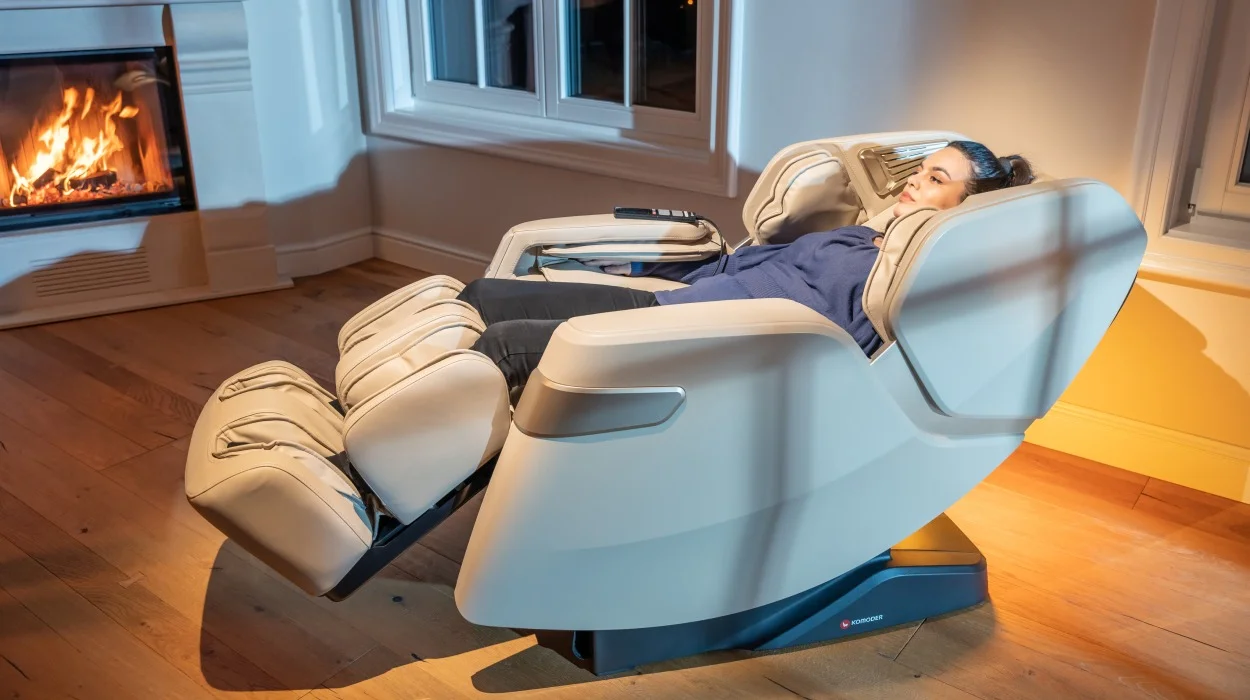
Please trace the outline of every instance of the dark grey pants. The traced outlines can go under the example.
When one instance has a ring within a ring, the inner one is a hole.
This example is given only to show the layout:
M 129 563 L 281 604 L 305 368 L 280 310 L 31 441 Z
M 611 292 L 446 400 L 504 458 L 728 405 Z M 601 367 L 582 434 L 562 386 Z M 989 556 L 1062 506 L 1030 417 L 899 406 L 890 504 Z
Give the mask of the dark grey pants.
M 659 305 L 652 293 L 628 288 L 606 285 L 483 278 L 470 282 L 457 298 L 475 307 L 488 327 L 472 348 L 493 360 L 504 374 L 514 403 L 539 361 L 555 330 L 563 321 L 576 316 L 654 306 Z

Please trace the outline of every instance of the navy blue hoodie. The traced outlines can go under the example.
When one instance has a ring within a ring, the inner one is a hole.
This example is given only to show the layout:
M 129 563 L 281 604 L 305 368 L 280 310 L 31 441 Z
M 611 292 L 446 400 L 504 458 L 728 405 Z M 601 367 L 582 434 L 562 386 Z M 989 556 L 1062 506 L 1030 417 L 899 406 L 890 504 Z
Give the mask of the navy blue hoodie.
M 656 292 L 655 297 L 661 305 L 735 299 L 770 298 L 787 298 L 812 308 L 851 334 L 866 354 L 872 355 L 883 343 L 863 311 L 861 300 L 868 277 L 880 251 L 872 242 L 879 232 L 865 226 L 848 226 L 831 231 L 806 234 L 791 243 L 742 247 L 726 259 L 723 271 L 717 272 L 719 261 L 704 263 L 665 263 L 635 266 L 636 274 L 656 276 L 689 284 L 686 288 Z

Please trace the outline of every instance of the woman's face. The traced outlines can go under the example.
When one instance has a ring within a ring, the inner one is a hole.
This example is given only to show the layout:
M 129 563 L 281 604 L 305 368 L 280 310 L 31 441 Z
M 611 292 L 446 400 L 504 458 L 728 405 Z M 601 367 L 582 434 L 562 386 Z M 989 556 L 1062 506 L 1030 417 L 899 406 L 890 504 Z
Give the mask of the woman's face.
M 971 164 L 961 152 L 954 148 L 946 147 L 934 153 L 924 160 L 920 169 L 909 178 L 894 208 L 894 215 L 899 216 L 924 207 L 931 207 L 941 210 L 952 208 L 962 202 L 965 197 L 967 183 L 973 176 Z

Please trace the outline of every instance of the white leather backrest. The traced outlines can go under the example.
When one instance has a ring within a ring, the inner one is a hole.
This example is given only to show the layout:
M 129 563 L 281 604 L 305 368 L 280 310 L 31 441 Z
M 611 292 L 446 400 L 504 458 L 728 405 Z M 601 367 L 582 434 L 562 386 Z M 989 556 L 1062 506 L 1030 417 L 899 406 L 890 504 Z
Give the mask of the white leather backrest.
M 744 204 L 743 221 L 749 236 L 758 244 L 789 242 L 804 234 L 847 226 L 877 215 L 893 203 L 905 180 L 927 156 L 962 136 L 951 132 L 911 131 L 859 135 L 802 142 L 787 147 L 772 158 L 761 174 Z
M 1033 419 L 1045 414 L 1073 379 L 1105 333 L 1128 295 L 1145 252 L 1147 234 L 1129 204 L 1112 187 L 1092 179 L 1070 179 L 1043 182 L 971 196 L 962 205 L 946 211 L 924 210 L 897 219 L 888 227 L 882 251 L 866 285 L 863 307 L 885 341 L 897 341 L 922 385 L 938 409 L 951 416 Z

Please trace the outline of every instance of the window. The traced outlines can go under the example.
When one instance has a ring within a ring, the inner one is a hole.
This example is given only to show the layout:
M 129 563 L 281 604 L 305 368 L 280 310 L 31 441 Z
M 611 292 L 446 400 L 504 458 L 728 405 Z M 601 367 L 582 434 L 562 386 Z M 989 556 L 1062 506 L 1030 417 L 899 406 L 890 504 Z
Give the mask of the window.
M 1250 131 L 1250 49 L 1242 38 L 1250 32 L 1250 2 L 1226 4 L 1214 19 L 1208 70 L 1213 71 L 1209 110 L 1206 120 L 1204 141 L 1194 145 L 1200 152 L 1200 164 L 1190 202 L 1193 215 L 1186 228 L 1187 232 L 1231 240 L 1243 246 L 1250 246 L 1250 157 L 1250 145 L 1246 136 Z
M 363 0 L 361 24 L 372 132 L 383 135 L 467 148 L 559 166 L 729 196 L 736 195 L 736 164 L 732 157 L 735 111 L 732 107 L 731 0 Z
M 1157 0 L 1153 33 L 1147 63 L 1136 145 L 1134 201 L 1150 238 L 1141 271 L 1170 280 L 1187 280 L 1250 291 L 1250 185 L 1246 170 L 1250 148 L 1250 46 L 1243 38 L 1250 34 L 1250 2 L 1223 0 Z

